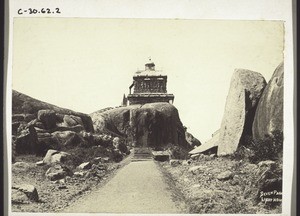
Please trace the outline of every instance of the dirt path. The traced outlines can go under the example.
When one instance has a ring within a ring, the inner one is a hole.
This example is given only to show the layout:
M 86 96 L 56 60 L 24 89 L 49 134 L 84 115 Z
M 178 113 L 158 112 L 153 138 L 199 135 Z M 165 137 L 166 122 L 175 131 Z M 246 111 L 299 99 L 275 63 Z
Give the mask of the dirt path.
M 147 161 L 140 161 L 132 162 L 124 167 L 103 187 L 86 196 L 81 198 L 70 206 L 66 208 L 63 212 L 94 213 L 96 212 L 101 213 L 181 213 L 179 207 L 178 209 L 172 200 L 171 193 L 168 189 L 168 186 L 164 180 L 162 175 L 154 161 L 149 160 Z

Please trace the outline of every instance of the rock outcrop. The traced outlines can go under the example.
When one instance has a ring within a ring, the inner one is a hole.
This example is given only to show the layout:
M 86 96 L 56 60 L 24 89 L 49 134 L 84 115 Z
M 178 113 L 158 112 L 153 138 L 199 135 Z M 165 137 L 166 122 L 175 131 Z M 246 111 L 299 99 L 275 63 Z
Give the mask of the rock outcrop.
M 57 119 L 56 114 L 54 110 L 47 109 L 45 110 L 39 110 L 37 115 L 38 115 L 37 119 L 41 122 L 45 129 L 52 129 L 56 127 L 56 125 Z
M 230 154 L 234 153 L 237 149 L 243 137 L 247 135 L 252 135 L 252 125 L 257 105 L 259 100 L 266 85 L 266 82 L 263 76 L 259 73 L 248 70 L 242 69 L 236 69 L 233 75 L 231 80 L 229 92 L 227 98 L 225 107 L 225 111 L 223 117 L 220 130 L 218 150 L 218 155 L 223 155 Z
M 98 113 L 96 112 L 91 114 L 95 130 L 98 132 L 108 132 L 129 140 L 133 142 L 135 146 L 143 147 L 157 147 L 166 146 L 170 144 L 179 146 L 190 149 L 192 148 L 186 140 L 185 137 L 185 130 L 179 118 L 178 110 L 172 105 L 168 103 L 150 103 L 143 105 L 133 105 L 111 109 L 103 112 Z
M 21 131 L 14 142 L 16 154 L 30 154 L 35 153 L 38 145 L 37 134 L 35 128 L 31 126 L 28 127 Z
M 85 142 L 81 134 L 83 132 L 88 132 L 86 133 L 94 132 L 92 120 L 88 115 L 61 108 L 35 99 L 13 90 L 12 105 L 12 134 L 14 138 L 12 145 L 16 154 L 35 154 L 44 156 L 48 149 L 54 149 L 58 150 L 63 146 L 77 146 L 82 144 Z
M 195 147 L 200 146 L 201 144 L 201 142 L 190 133 L 186 131 L 185 134 L 185 138 L 187 142 L 188 142 L 190 146 Z
M 90 132 L 94 132 L 93 125 L 91 118 L 88 115 L 59 107 L 33 98 L 14 90 L 12 92 L 12 115 L 13 113 L 12 122 L 23 121 L 28 122 L 34 119 L 38 119 L 41 123 L 42 122 L 46 129 L 54 127 L 57 123 L 66 121 L 67 123 L 71 122 L 71 118 L 76 121 L 77 119 L 79 125 L 83 125 L 85 131 Z M 72 122 L 74 125 L 74 120 Z M 41 111 L 40 110 L 45 110 Z
M 284 77 L 284 65 L 282 62 L 275 70 L 273 75 L 265 89 L 261 97 L 257 107 L 254 120 L 252 129 L 253 135 L 254 140 L 264 139 L 266 135 L 272 135 L 273 132 L 278 131 L 283 131 L 283 99 Z

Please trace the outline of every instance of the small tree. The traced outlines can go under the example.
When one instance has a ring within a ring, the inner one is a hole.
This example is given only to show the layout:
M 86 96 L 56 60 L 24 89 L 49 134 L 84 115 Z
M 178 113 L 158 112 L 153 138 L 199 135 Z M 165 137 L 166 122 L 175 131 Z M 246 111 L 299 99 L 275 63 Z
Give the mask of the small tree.
M 239 148 L 238 153 L 237 151 L 236 156 L 241 157 L 248 158 L 250 162 L 255 163 L 265 160 L 275 160 L 282 159 L 283 147 L 283 132 L 279 131 L 273 131 L 271 135 L 266 135 L 263 139 L 255 140 L 254 141 L 252 137 L 245 137 L 243 146 Z

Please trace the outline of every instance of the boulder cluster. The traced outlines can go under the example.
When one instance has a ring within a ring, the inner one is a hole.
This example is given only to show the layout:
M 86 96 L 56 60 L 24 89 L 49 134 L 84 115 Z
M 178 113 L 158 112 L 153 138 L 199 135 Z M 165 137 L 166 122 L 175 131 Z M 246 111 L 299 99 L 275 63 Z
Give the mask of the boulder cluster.
M 104 147 L 113 146 L 117 149 L 121 149 L 124 152 L 128 152 L 126 146 L 121 144 L 124 142 L 120 138 L 112 136 L 108 134 L 95 134 L 89 131 L 83 122 L 81 116 L 68 115 L 64 115 L 51 110 L 38 110 L 36 119 L 32 114 L 14 114 L 12 119 L 14 127 L 12 139 L 14 143 L 14 150 L 16 154 L 34 154 L 44 156 L 49 149 L 53 149 L 57 150 L 73 148 L 78 146 L 81 147 L 87 147 L 100 145 Z M 92 124 L 91 119 L 89 124 Z M 32 118 L 28 118 L 29 115 Z
M 33 154 L 44 157 L 49 149 L 58 150 L 62 150 L 71 149 L 75 147 L 89 147 L 94 146 L 111 147 L 123 153 L 127 153 L 128 151 L 123 139 L 108 133 L 94 133 L 94 128 L 92 120 L 90 116 L 86 114 L 76 112 L 58 107 L 35 99 L 13 90 L 13 104 L 12 127 L 12 142 L 13 161 L 15 155 L 26 154 Z
M 37 166 L 50 165 L 50 166 L 44 175 L 51 181 L 57 181 L 64 182 L 67 176 L 86 177 L 84 178 L 93 177 L 97 177 L 101 178 L 104 176 L 107 169 L 106 163 L 110 162 L 110 157 L 96 157 L 89 161 L 84 162 L 78 165 L 75 169 L 71 169 L 67 166 L 66 166 L 64 162 L 71 158 L 71 154 L 65 152 L 54 150 L 49 150 L 43 160 L 36 163 Z
M 265 139 L 267 135 L 271 137 L 278 132 L 283 132 L 283 82 L 284 66 L 282 62 L 275 70 L 268 84 L 260 73 L 244 69 L 236 69 L 234 72 L 232 77 L 228 94 L 226 101 L 224 113 L 220 128 L 213 134 L 212 138 L 200 146 L 193 149 L 190 153 L 192 155 L 202 153 L 206 154 L 215 153 L 219 156 L 230 155 L 234 154 L 237 150 L 247 142 L 247 138 L 251 137 L 255 142 Z

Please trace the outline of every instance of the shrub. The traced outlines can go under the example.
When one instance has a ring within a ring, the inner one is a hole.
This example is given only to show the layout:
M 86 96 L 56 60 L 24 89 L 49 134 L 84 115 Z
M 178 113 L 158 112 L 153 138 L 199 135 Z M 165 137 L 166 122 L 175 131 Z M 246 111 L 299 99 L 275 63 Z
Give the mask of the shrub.
M 280 131 L 274 131 L 272 135 L 266 135 L 265 138 L 258 140 L 253 140 L 253 138 L 248 136 L 244 138 L 244 145 L 240 147 L 236 153 L 234 155 L 235 158 L 239 160 L 240 159 L 248 159 L 252 163 L 256 163 L 260 161 L 267 160 L 281 160 L 282 158 L 283 146 L 283 133 Z
M 170 155 L 172 159 L 188 159 L 189 157 L 188 152 L 189 151 L 179 146 L 176 146 L 172 144 L 168 144 L 167 148 L 165 149 L 169 151 L 170 151 Z
M 123 160 L 123 156 L 120 151 L 116 150 L 118 151 L 112 151 L 112 157 L 111 155 L 112 160 L 118 163 L 119 162 Z

